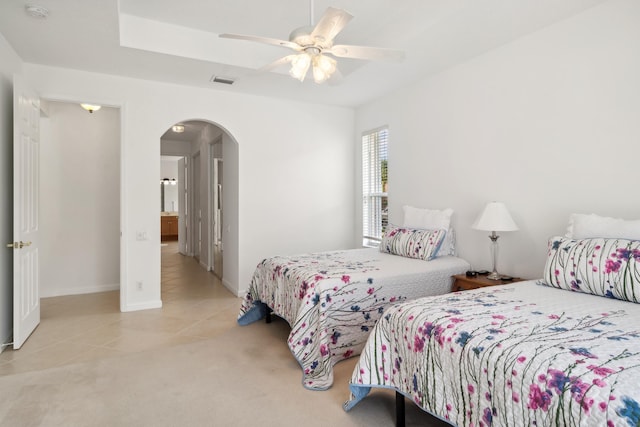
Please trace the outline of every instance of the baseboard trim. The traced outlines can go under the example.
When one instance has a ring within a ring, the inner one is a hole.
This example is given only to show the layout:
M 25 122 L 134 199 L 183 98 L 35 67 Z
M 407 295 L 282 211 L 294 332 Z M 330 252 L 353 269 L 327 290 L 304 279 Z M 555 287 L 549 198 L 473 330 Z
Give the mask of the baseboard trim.
M 130 304 L 125 307 L 121 307 L 121 311 L 124 312 L 138 311 L 142 310 L 162 308 L 162 300 L 155 300 L 157 301 L 152 301 L 141 303 L 134 304 Z
M 238 297 L 244 297 L 246 293 L 246 291 L 241 292 L 236 288 L 227 280 L 223 278 L 221 281 L 224 287 L 228 289 L 231 293 L 236 295 Z
M 13 331 L 11 330 L 4 334 L 6 335 L 2 341 L 2 344 L 0 344 L 0 354 L 8 348 L 12 347 L 12 344 L 7 344 L 12 342 L 13 340 Z
M 105 292 L 112 291 L 120 289 L 120 284 L 106 284 L 108 285 L 89 286 L 85 287 L 71 288 L 61 288 L 50 290 L 41 290 L 40 297 L 44 298 L 62 296 L 75 295 Z

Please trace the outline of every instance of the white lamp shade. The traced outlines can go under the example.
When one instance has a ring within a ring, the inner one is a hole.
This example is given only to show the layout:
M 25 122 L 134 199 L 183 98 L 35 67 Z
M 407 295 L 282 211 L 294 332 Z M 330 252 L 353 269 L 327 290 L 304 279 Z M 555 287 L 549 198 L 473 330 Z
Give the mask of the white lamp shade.
M 518 228 L 503 202 L 491 202 L 486 205 L 483 211 L 473 224 L 471 228 L 485 231 L 516 231 Z

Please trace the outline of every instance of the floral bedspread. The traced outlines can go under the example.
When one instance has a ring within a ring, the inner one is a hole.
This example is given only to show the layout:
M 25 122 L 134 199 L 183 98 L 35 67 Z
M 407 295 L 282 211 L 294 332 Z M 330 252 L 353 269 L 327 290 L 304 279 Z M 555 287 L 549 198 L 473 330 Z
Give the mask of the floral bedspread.
M 320 390 L 329 388 L 333 381 L 333 364 L 359 354 L 366 341 L 368 334 L 387 306 L 397 302 L 429 295 L 436 295 L 451 291 L 451 276 L 465 271 L 470 266 L 467 262 L 455 257 L 443 257 L 428 261 L 407 258 L 381 253 L 375 249 L 357 249 L 345 251 L 335 251 L 286 257 L 282 256 L 264 259 L 256 268 L 248 291 L 242 303 L 238 319 L 238 324 L 245 325 L 265 317 L 268 305 L 274 313 L 288 322 L 292 329 L 288 339 L 288 345 L 303 370 L 303 384 L 306 388 Z
M 471 426 L 638 426 L 640 421 L 640 305 L 587 294 L 580 294 L 548 287 L 529 281 L 519 283 L 450 294 L 393 305 L 384 314 L 373 330 L 354 370 L 350 385 L 351 396 L 344 406 L 348 411 L 368 394 L 372 387 L 392 388 L 410 398 L 422 409 L 454 425 Z

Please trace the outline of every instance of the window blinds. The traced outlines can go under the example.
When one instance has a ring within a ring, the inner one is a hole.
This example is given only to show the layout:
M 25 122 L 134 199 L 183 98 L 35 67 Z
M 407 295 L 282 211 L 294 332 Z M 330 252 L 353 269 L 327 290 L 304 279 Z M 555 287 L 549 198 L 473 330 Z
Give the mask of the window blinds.
M 388 128 L 380 128 L 363 134 L 362 141 L 362 179 L 363 201 L 362 209 L 363 231 L 363 246 L 376 246 L 380 241 L 387 225 L 387 164 Z

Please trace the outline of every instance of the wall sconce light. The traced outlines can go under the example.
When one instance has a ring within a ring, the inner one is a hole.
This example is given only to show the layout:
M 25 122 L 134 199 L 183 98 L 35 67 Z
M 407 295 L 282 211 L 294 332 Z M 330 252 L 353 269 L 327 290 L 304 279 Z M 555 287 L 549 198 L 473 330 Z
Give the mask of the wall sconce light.
M 172 131 L 176 133 L 180 133 L 184 132 L 185 128 L 184 125 L 179 125 L 181 124 L 172 126 Z
M 101 109 L 101 107 L 100 105 L 96 105 L 84 103 L 81 104 L 81 107 L 90 113 L 92 113 Z
M 175 179 L 163 178 L 160 182 L 161 184 L 166 185 L 177 185 L 177 180 Z

